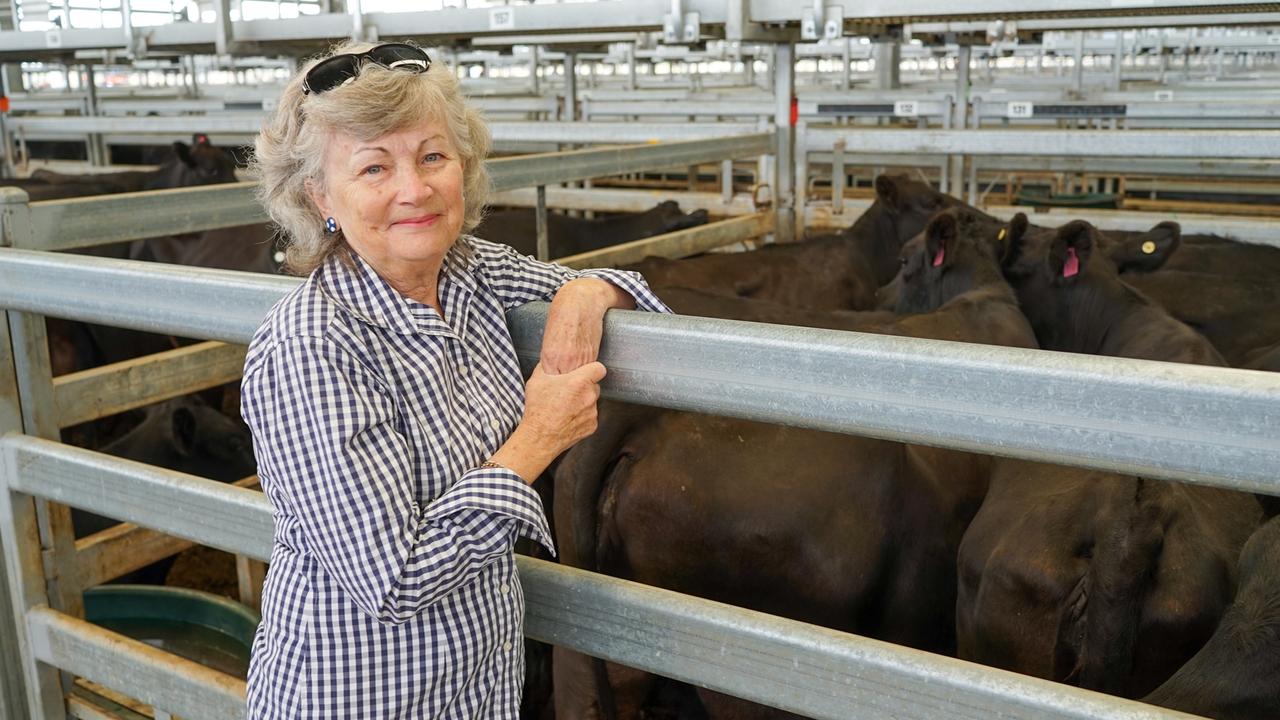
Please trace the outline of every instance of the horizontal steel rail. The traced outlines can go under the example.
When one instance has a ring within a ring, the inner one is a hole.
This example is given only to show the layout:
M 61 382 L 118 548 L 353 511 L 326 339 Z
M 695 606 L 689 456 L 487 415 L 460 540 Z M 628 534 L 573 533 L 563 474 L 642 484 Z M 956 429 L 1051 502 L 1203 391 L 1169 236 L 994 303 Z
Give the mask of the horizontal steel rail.
M 844 140 L 847 153 L 887 153 L 929 155 L 953 154 L 982 156 L 1007 155 L 1074 157 L 1137 156 L 1156 158 L 1215 158 L 1261 160 L 1280 160 L 1280 130 L 1146 130 L 1142 132 L 1102 131 L 974 129 L 958 130 L 901 130 L 861 128 L 854 130 L 835 129 L 809 126 L 806 131 L 806 150 L 830 150 L 836 141 Z
M 253 195 L 257 183 L 234 183 L 202 187 L 173 189 L 29 203 L 27 218 L 10 220 L 0 230 L 0 244 L 39 250 L 62 250 L 263 222 L 267 220 L 266 212 Z M 593 149 L 488 160 L 494 190 L 501 191 L 589 179 L 602 176 L 720 162 L 727 159 L 756 157 L 773 151 L 772 133 L 757 133 L 650 144 Z M 16 191 L 0 189 L 1 210 L 12 209 Z
M 641 189 L 626 189 L 596 186 L 589 188 L 546 187 L 546 200 L 548 207 L 560 209 L 575 209 L 612 212 L 644 212 L 664 201 L 675 200 L 683 211 L 690 212 L 702 209 L 713 215 L 736 216 L 756 213 L 752 198 L 744 194 L 735 195 L 727 204 L 722 193 L 694 192 L 673 192 L 665 190 Z M 524 207 L 536 207 L 536 190 L 532 188 L 496 192 L 489 197 L 493 205 Z
M 526 632 L 533 638 L 815 718 L 878 718 L 889 716 L 978 718 L 1184 718 L 1189 716 L 1060 684 L 985 667 L 521 556 L 518 561 L 526 602 Z M 263 495 L 220 484 L 26 436 L 10 435 L 0 441 L 1 466 L 23 470 L 6 478 L 8 489 L 103 512 L 130 521 L 171 525 L 185 539 L 263 559 L 271 549 L 272 510 Z M 236 717 L 244 689 L 203 668 L 168 667 L 162 654 L 51 610 L 39 608 L 27 613 L 35 654 L 40 660 L 85 676 L 190 718 Z M 168 522 L 168 512 L 177 510 L 206 520 Z
M 143 357 L 128 360 L 53 378 L 55 410 L 59 427 L 67 427 L 223 384 L 240 378 L 246 349 L 243 345 L 227 345 L 215 342 L 205 342 Z
M 7 119 L 12 131 L 21 129 L 29 139 L 39 138 L 43 134 L 72 137 L 93 133 L 108 134 L 176 134 L 189 141 L 193 130 L 214 136 L 223 135 L 256 136 L 268 116 L 263 113 L 216 113 L 207 115 L 128 117 L 92 116 L 19 116 Z M 545 122 L 493 121 L 488 124 L 493 140 L 501 142 L 608 143 L 693 140 L 754 133 L 759 129 L 756 123 L 725 123 L 712 126 L 683 123 L 648 123 L 641 125 L 616 122 Z M 485 106 L 482 99 L 471 101 L 479 107 Z
M 28 611 L 26 616 L 33 654 L 38 660 L 111 688 L 124 691 L 141 701 L 185 718 L 241 718 L 245 716 L 245 682 L 147 644 L 104 629 L 86 621 L 43 606 Z
M 626 173 L 669 168 L 687 169 L 691 165 L 719 162 L 728 159 L 754 158 L 774 151 L 773 133 L 757 133 L 750 135 L 722 137 L 707 139 L 532 155 L 490 161 L 491 174 L 494 178 L 494 188 L 500 190 L 558 183 Z
M 611 368 L 604 391 L 619 400 L 1001 455 L 1280 494 L 1280 442 L 1274 430 L 1280 402 L 1280 376 L 1269 373 L 726 321 L 622 312 L 609 315 L 603 362 Z M 0 251 L 0 307 L 153 331 L 246 343 L 272 304 L 299 282 L 295 279 L 9 249 Z M 527 363 L 536 358 L 546 305 L 531 305 L 512 313 L 510 320 L 518 351 Z
M 715 248 L 750 239 L 760 237 L 773 231 L 775 220 L 773 212 L 763 212 L 710 223 L 652 237 L 641 239 L 594 251 L 558 258 L 556 262 L 573 268 L 614 267 L 638 262 L 649 256 L 657 256 L 669 258 L 683 258 Z

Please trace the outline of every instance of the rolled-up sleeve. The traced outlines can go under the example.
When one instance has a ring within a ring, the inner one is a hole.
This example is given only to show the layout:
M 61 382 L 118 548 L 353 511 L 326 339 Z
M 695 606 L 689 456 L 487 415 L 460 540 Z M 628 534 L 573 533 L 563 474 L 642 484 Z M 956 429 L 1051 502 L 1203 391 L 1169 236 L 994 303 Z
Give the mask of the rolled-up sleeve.
M 470 470 L 423 508 L 415 497 L 414 458 L 408 439 L 397 429 L 395 406 L 388 389 L 353 356 L 328 339 L 297 336 L 281 342 L 244 377 L 243 413 L 253 432 L 262 485 L 278 509 L 294 515 L 305 548 L 363 612 L 385 623 L 399 623 L 474 579 L 484 568 L 511 553 L 516 535 L 526 535 L 550 548 L 551 542 L 541 503 L 535 491 L 511 472 L 499 469 Z
M 652 292 L 640 273 L 611 269 L 596 269 L 576 270 L 552 263 L 543 262 L 522 254 L 509 246 L 472 238 L 472 243 L 480 263 L 480 273 L 507 311 L 530 302 L 551 300 L 560 287 L 570 280 L 581 277 L 593 277 L 607 281 L 631 295 L 636 303 L 636 308 L 641 311 L 671 313 L 670 309 Z

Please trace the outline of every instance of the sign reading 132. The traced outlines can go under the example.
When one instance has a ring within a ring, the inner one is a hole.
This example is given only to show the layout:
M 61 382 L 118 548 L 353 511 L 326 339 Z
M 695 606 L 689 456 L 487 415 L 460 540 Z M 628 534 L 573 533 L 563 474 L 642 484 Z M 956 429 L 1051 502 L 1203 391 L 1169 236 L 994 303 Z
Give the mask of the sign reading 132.
M 1023 119 L 1033 117 L 1034 111 L 1034 103 L 1025 101 L 1018 101 L 1014 102 L 1009 102 L 1007 106 L 1007 117 L 1013 119 Z
M 894 104 L 894 115 L 897 117 L 907 117 L 911 118 L 918 117 L 919 108 L 916 101 L 910 100 L 905 101 L 896 101 Z

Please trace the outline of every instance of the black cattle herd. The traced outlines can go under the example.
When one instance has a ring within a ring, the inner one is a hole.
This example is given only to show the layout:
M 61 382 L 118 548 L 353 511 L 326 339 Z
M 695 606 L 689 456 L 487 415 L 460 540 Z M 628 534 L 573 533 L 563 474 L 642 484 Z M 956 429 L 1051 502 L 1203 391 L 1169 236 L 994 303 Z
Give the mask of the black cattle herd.
M 1221 489 L 604 401 L 597 433 L 567 452 L 539 484 L 566 564 L 1010 670 L 1217 718 L 1280 718 L 1280 519 L 1277 499 Z M 871 208 L 845 231 L 740 253 L 713 253 L 680 260 L 649 258 L 633 266 L 676 312 L 710 317 L 1280 372 L 1280 249 L 1215 236 L 1183 236 L 1177 223 L 1161 223 L 1146 232 L 1107 232 L 1080 220 L 1046 229 L 1019 215 L 1006 223 L 906 177 L 880 176 Z M 777 718 L 787 714 L 557 649 L 548 671 L 545 649 L 531 645 L 526 716 L 572 718 Z M 252 441 L 237 417 L 234 386 L 67 430 L 66 439 L 119 455 L 227 482 L 253 473 Z M 81 177 L 43 173 L 19 183 L 36 200 L 235 181 L 232 157 L 199 135 L 157 170 Z M 261 272 L 280 271 L 267 226 L 249 226 L 92 249 L 92 254 Z M 548 226 L 553 258 L 706 223 L 706 212 L 685 213 L 669 200 L 641 215 L 587 220 L 551 213 Z M 186 341 L 51 319 L 48 332 L 55 375 L 183 345 Z M 475 234 L 534 253 L 534 219 L 529 210 L 493 211 Z M 77 536 L 103 529 L 108 521 L 77 512 Z M 155 567 L 143 579 L 162 579 Z

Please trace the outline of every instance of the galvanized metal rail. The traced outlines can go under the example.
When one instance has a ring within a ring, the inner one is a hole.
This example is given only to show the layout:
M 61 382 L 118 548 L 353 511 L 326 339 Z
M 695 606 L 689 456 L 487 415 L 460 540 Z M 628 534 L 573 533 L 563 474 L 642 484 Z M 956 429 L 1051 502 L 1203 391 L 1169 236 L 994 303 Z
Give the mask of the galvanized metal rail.
M 61 250 L 242 225 L 267 221 L 266 212 L 253 196 L 257 183 L 233 183 L 217 185 L 27 203 L 24 191 L 0 186 L 0 245 L 47 250 Z M 727 159 L 754 158 L 774 152 L 773 133 L 756 133 L 679 141 L 599 148 L 488 160 L 494 190 L 502 191 L 627 173 L 672 168 L 687 169 L 690 165 L 720 163 Z
M 1280 494 L 1280 438 L 1275 434 L 1276 413 L 1280 411 L 1280 375 L 1242 370 L 995 347 L 917 339 L 637 313 L 612 313 L 606 325 L 610 340 L 601 359 L 611 368 L 605 394 L 620 400 L 961 449 Z M 21 250 L 0 250 L 0 307 L 157 332 L 245 343 L 269 308 L 299 280 L 287 278 Z M 525 362 L 536 357 L 545 305 L 533 304 L 512 314 L 513 339 Z

